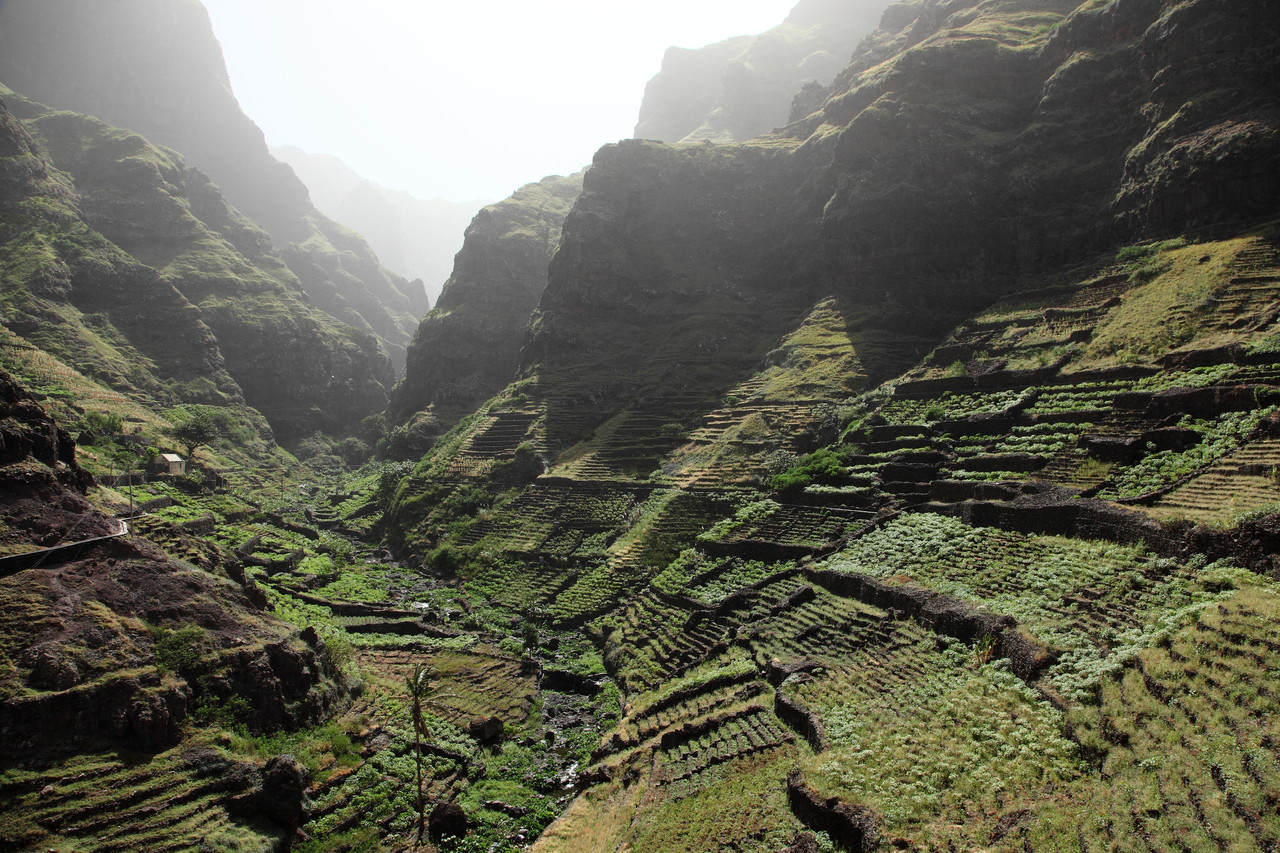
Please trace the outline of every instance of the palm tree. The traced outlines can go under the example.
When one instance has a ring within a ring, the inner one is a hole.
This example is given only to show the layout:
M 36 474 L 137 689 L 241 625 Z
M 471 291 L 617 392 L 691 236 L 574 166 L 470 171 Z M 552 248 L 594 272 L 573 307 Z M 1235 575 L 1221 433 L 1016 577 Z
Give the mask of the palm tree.
M 422 758 L 421 741 L 423 737 L 431 739 L 432 735 L 428 729 L 423 714 L 423 707 L 428 701 L 426 697 L 431 687 L 428 677 L 430 670 L 424 663 L 415 664 L 412 674 L 405 677 L 410 700 L 410 708 L 414 732 L 415 744 L 416 789 L 416 803 L 418 815 L 418 841 L 421 842 L 425 826 L 425 804 L 422 785 Z

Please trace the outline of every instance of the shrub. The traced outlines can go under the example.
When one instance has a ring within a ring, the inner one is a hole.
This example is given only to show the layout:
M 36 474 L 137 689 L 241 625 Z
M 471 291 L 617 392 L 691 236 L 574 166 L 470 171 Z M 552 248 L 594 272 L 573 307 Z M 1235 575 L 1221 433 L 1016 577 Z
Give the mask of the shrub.
M 343 459 L 351 466 L 356 466 L 368 459 L 371 451 L 369 445 L 357 437 L 348 437 L 341 442 L 340 449 Z
M 833 483 L 843 478 L 846 473 L 844 462 L 840 455 L 828 448 L 823 448 L 800 458 L 794 467 L 771 478 L 770 485 L 776 491 L 785 493 L 801 490 L 814 483 Z
M 157 626 L 149 628 L 155 651 L 156 668 L 162 672 L 177 671 L 185 674 L 191 672 L 203 657 L 202 643 L 205 637 L 205 631 L 195 624 L 175 630 Z
M 84 428 L 98 436 L 112 436 L 121 434 L 123 430 L 123 420 L 119 414 L 106 412 L 90 411 L 85 414 Z

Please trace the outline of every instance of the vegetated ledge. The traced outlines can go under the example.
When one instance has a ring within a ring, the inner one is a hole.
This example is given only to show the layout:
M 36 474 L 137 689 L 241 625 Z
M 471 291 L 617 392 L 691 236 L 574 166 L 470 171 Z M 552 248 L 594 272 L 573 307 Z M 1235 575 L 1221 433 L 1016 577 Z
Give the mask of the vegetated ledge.
M 1034 681 L 1044 669 L 1054 661 L 1057 653 L 1022 629 L 1012 617 L 991 612 L 950 596 L 911 584 L 892 585 L 866 575 L 805 568 L 803 572 L 808 580 L 834 594 L 915 619 L 935 632 L 970 644 L 990 638 L 992 656 L 1007 658 L 1014 673 L 1028 683 Z
M 803 825 L 817 832 L 824 832 L 839 846 L 845 850 L 857 853 L 869 853 L 881 847 L 877 816 L 873 810 L 862 806 L 852 806 L 842 802 L 836 797 L 824 798 L 804 780 L 799 770 L 794 770 L 788 774 L 786 782 L 788 803 L 792 812 Z
M 1241 524 L 1233 530 L 1219 531 L 1205 528 L 1188 521 L 1163 524 L 1141 513 L 1101 499 L 1083 498 L 1071 490 L 1048 483 L 1036 482 L 1023 487 L 1022 495 L 1012 500 L 995 502 L 976 500 L 953 503 L 932 503 L 921 506 L 918 510 L 956 517 L 974 527 L 991 527 L 1028 534 L 1068 536 L 1079 539 L 1100 539 L 1123 544 L 1143 544 L 1157 555 L 1184 560 L 1198 553 L 1211 560 L 1228 558 L 1259 574 L 1274 577 L 1280 570 L 1280 513 Z

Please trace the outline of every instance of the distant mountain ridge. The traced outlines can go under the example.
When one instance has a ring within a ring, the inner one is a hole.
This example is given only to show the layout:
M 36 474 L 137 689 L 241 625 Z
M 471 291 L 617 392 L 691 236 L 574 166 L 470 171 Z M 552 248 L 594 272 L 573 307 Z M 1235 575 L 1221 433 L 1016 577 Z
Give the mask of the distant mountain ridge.
M 312 201 L 322 213 L 365 237 L 384 266 L 411 281 L 421 280 L 431 304 L 435 304 L 452 269 L 455 254 L 462 247 L 465 228 L 486 201 L 457 202 L 436 198 L 424 200 L 404 191 L 387 188 L 362 176 L 332 155 L 308 152 L 296 146 L 270 146 L 269 150 L 275 158 L 289 165 L 308 188 Z

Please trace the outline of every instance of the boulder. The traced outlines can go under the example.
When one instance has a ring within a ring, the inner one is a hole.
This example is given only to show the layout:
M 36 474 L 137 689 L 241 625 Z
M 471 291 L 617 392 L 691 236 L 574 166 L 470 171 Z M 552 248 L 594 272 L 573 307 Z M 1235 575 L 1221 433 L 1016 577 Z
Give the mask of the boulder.
M 461 806 L 455 803 L 439 803 L 432 809 L 428 821 L 428 831 L 430 839 L 434 842 L 438 842 L 448 837 L 461 838 L 467 834 L 468 828 L 467 818 Z
M 502 720 L 494 716 L 473 718 L 468 725 L 468 733 L 482 744 L 487 745 L 498 743 L 502 740 L 504 733 L 504 725 Z

